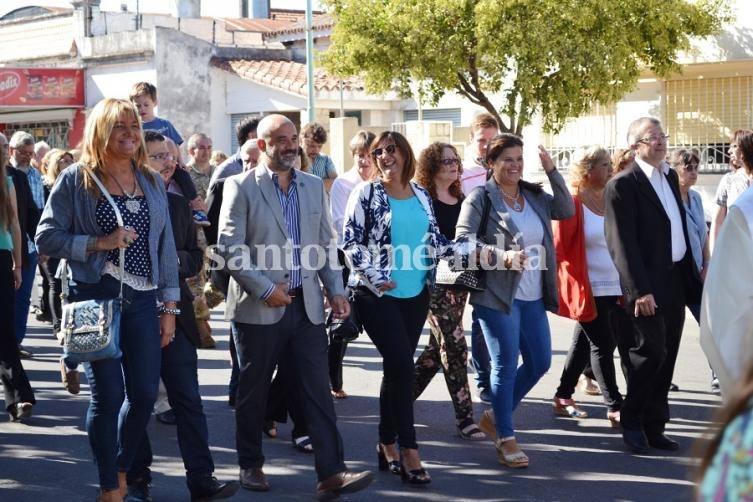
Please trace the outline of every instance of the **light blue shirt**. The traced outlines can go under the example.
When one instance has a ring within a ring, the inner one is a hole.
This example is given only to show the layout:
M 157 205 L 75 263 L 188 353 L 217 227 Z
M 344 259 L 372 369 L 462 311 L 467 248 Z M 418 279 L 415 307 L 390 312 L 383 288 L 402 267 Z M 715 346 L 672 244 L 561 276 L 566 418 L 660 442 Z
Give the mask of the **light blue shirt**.
M 391 230 L 391 237 L 393 248 L 393 262 L 391 272 L 391 278 L 398 286 L 384 294 L 398 298 L 411 298 L 419 295 L 425 286 L 428 270 L 433 262 L 428 255 L 428 250 L 421 252 L 416 251 L 427 244 L 423 239 L 429 228 L 429 219 L 417 196 L 412 196 L 407 199 L 388 198 L 392 213 Z
M 704 211 L 700 194 L 696 191 L 691 189 L 689 192 L 689 204 L 685 204 L 687 229 L 692 255 L 699 273 L 703 264 L 703 247 L 708 236 L 708 228 L 705 221 Z

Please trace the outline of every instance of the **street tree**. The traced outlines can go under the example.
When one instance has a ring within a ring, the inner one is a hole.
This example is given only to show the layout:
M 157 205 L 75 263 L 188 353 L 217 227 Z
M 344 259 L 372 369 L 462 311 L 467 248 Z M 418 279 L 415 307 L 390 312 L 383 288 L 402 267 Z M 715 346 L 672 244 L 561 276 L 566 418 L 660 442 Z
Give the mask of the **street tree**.
M 470 0 L 323 0 L 335 21 L 330 46 L 320 59 L 329 72 L 341 76 L 363 75 L 367 91 L 378 94 L 397 89 L 403 97 L 417 94 L 420 101 L 435 104 L 447 92 L 456 92 L 492 113 L 499 120 L 502 130 L 518 134 L 540 112 L 545 130 L 556 132 L 571 118 L 587 113 L 595 104 L 614 103 L 635 88 L 639 77 L 647 70 L 662 78 L 679 71 L 678 54 L 691 48 L 691 39 L 711 35 L 718 31 L 727 13 L 727 0 Z

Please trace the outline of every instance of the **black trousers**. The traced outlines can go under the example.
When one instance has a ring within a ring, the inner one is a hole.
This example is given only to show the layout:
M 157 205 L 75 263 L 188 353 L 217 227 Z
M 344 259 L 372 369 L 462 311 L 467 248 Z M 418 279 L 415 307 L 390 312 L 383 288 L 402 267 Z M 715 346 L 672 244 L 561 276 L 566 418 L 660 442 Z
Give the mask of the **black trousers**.
M 595 379 L 599 385 L 605 404 L 611 412 L 619 410 L 623 399 L 617 386 L 613 352 L 616 346 L 617 335 L 620 331 L 631 330 L 632 327 L 623 307 L 617 304 L 617 296 L 594 297 L 598 316 L 593 320 L 575 324 L 573 339 L 555 396 L 566 399 L 571 399 L 581 373 L 585 373 L 586 368 L 590 368 Z
M 14 328 L 15 304 L 14 306 L 15 290 L 12 270 L 13 264 L 11 250 L 0 250 L 0 296 L 5 299 L 0 302 L 0 380 L 3 386 L 6 410 L 11 411 L 19 402 L 28 402 L 35 405 L 35 398 L 27 376 L 22 365 Z
M 304 298 L 297 295 L 287 307 L 281 320 L 274 325 L 259 325 L 236 322 L 236 346 L 240 365 L 239 384 L 235 407 L 236 429 L 236 444 L 239 460 L 239 465 L 242 469 L 263 467 L 264 459 L 262 448 L 262 429 L 271 378 L 283 350 L 287 350 L 297 369 L 297 385 L 300 389 L 303 409 L 314 449 L 315 467 L 319 481 L 345 470 L 342 440 L 336 425 L 336 416 L 329 388 L 327 361 L 327 338 L 323 324 L 313 325 L 305 312 Z
M 331 387 L 333 391 L 341 391 L 343 388 L 343 360 L 347 348 L 348 342 L 330 337 L 329 341 L 328 360 Z M 347 286 L 350 271 L 347 266 L 347 262 L 343 251 L 338 248 L 338 262 L 343 268 L 343 284 Z
M 660 304 L 653 316 L 634 316 L 634 302 L 626 305 L 627 313 L 631 320 L 632 329 L 618 334 L 618 340 L 623 358 L 623 363 L 627 371 L 627 394 L 621 408 L 621 424 L 625 429 L 644 430 L 649 436 L 663 433 L 670 416 L 668 400 L 668 395 L 680 343 L 685 316 L 685 295 L 680 267 L 674 266 L 667 278 L 671 282 L 672 294 L 668 304 Z
M 357 289 L 356 301 L 367 333 L 381 355 L 383 364 L 383 375 L 380 393 L 380 402 L 379 441 L 384 444 L 393 444 L 396 439 L 400 447 L 417 449 L 413 409 L 414 365 L 414 354 L 427 316 L 429 305 L 429 295 L 427 287 L 418 295 L 412 298 L 396 298 L 385 295 L 378 297 L 362 286 Z

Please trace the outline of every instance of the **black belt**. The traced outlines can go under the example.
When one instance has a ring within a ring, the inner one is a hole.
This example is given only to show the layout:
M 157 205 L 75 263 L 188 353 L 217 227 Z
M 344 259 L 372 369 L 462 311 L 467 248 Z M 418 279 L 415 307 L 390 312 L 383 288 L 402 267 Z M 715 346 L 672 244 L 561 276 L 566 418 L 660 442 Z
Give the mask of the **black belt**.
M 296 288 L 292 288 L 288 290 L 288 296 L 295 297 L 302 297 L 303 295 L 303 291 L 302 287 L 298 287 Z

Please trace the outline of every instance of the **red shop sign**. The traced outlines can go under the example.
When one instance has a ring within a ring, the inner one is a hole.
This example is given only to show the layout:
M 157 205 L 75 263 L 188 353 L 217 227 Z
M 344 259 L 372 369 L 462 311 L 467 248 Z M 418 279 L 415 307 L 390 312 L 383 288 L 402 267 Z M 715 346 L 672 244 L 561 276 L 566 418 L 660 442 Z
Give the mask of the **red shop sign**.
M 83 69 L 49 69 L 27 68 L 0 68 L 0 106 L 20 106 L 24 107 L 35 106 L 84 106 L 84 86 Z

